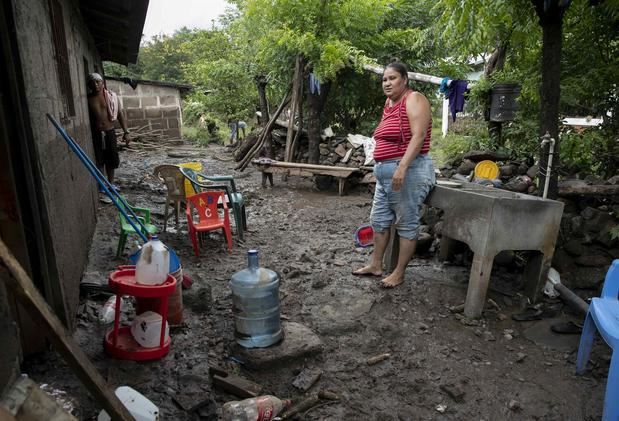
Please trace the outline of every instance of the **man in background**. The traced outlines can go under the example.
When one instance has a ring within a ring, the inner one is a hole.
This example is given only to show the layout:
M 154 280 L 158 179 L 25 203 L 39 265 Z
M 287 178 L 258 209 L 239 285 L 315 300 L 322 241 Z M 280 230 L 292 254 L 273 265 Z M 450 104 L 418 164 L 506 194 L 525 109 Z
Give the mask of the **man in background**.
M 120 161 L 117 146 L 115 126 L 117 120 L 123 130 L 123 139 L 128 146 L 129 142 L 129 132 L 117 95 L 105 87 L 103 77 L 97 73 L 91 73 L 88 78 L 89 90 L 88 100 L 89 110 L 96 164 L 100 171 L 106 175 L 109 182 L 113 185 L 115 169 L 119 167 Z

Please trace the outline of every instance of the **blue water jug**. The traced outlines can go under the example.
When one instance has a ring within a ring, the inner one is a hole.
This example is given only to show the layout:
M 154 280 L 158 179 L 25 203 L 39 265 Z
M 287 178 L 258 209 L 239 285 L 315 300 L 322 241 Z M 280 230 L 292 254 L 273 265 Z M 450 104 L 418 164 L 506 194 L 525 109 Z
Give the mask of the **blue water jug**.
M 234 274 L 231 279 L 230 284 L 232 292 L 236 342 L 245 348 L 267 347 L 280 341 L 282 337 L 280 318 L 279 287 L 279 277 L 277 273 L 269 269 L 258 267 L 258 250 L 248 250 L 248 267 Z

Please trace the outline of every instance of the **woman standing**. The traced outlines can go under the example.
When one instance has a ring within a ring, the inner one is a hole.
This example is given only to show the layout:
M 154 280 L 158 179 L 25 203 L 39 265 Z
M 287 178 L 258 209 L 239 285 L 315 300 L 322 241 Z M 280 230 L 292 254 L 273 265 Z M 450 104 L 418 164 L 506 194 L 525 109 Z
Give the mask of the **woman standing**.
M 431 130 L 431 116 L 430 103 L 424 95 L 409 89 L 407 68 L 403 63 L 393 62 L 386 67 L 383 74 L 382 87 L 387 98 L 380 123 L 374 133 L 376 144 L 374 154 L 375 161 L 374 172 L 376 179 L 376 186 L 371 214 L 371 222 L 374 232 L 374 251 L 368 265 L 352 273 L 357 276 L 383 276 L 382 261 L 389 239 L 391 224 L 395 225 L 400 238 L 398 261 L 395 270 L 381 281 L 380 285 L 385 288 L 392 288 L 404 282 L 405 269 L 415 252 L 419 232 L 420 210 L 422 204 L 435 183 L 435 177 L 433 165 L 428 153 L 430 148 Z

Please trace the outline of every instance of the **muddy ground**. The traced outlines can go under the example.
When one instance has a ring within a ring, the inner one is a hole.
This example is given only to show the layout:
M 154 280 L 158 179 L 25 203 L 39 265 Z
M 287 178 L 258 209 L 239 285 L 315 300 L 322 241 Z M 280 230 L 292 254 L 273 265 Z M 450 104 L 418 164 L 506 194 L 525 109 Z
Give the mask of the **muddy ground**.
M 194 279 L 192 287 L 183 291 L 185 324 L 172 328 L 172 350 L 164 359 L 140 363 L 110 359 L 101 346 L 108 327 L 97 322 L 97 311 L 107 298 L 104 294 L 83 294 L 74 337 L 111 386 L 131 385 L 160 407 L 162 420 L 216 419 L 223 402 L 238 399 L 211 386 L 207 365 L 217 365 L 264 386 L 264 392 L 298 401 L 306 394 L 325 389 L 337 393 L 340 401 L 325 401 L 296 417 L 308 420 L 414 420 L 418 419 L 489 420 L 518 419 L 567 420 L 600 419 L 610 351 L 598 342 L 592 356 L 591 369 L 584 378 L 574 376 L 574 363 L 579 335 L 556 335 L 548 329 L 553 319 L 578 320 L 559 300 L 545 302 L 545 316 L 555 318 L 518 323 L 509 316 L 522 311 L 519 266 L 494 267 L 489 295 L 492 300 L 481 320 L 468 320 L 448 308 L 464 303 L 470 264 L 459 266 L 440 263 L 434 253 L 415 258 L 407 269 L 406 282 L 394 290 L 379 289 L 376 279 L 354 277 L 349 273 L 367 260 L 371 249 L 355 248 L 351 237 L 356 228 L 369 219 L 371 193 L 361 185 L 339 198 L 336 187 L 328 191 L 315 191 L 311 180 L 292 177 L 286 182 L 275 176 L 275 187 L 262 189 L 260 173 L 251 168 L 234 176 L 247 201 L 248 231 L 242 244 L 235 235 L 233 253 L 227 254 L 221 234 L 210 235 L 200 258 L 194 257 L 183 216 L 177 230 L 172 217 L 168 230 L 159 237 L 179 254 L 184 271 Z M 280 290 L 283 320 L 303 324 L 317 334 L 323 345 L 322 352 L 263 369 L 251 369 L 229 357 L 233 348 L 233 322 L 228 281 L 233 273 L 245 267 L 247 249 L 259 249 L 261 264 L 282 274 Z M 209 174 L 234 174 L 230 151 L 218 145 L 202 149 L 199 158 L 169 158 L 165 151 L 124 151 L 116 180 L 130 203 L 151 208 L 156 224 L 162 228 L 165 188 L 151 173 L 157 164 L 201 161 Z M 47 384 L 80 419 L 92 419 L 100 408 L 54 351 L 25 361 L 24 369 L 36 382 Z M 101 203 L 85 281 L 104 282 L 111 271 L 126 260 L 115 260 L 119 226 L 116 208 Z M 323 372 L 320 378 L 307 393 L 291 385 L 295 377 L 306 368 Z M 198 410 L 186 411 L 180 404 L 188 399 L 205 404 Z M 367 365 L 367 359 L 388 352 L 390 357 L 376 365 Z M 129 255 L 133 243 L 131 239 L 124 253 Z

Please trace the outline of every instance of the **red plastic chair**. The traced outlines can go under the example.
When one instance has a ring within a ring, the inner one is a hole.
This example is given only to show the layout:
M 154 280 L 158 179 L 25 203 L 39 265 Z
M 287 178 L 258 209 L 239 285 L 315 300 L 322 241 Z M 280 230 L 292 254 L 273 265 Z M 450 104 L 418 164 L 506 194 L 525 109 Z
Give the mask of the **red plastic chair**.
M 186 214 L 189 230 L 189 235 L 194 249 L 195 255 L 199 257 L 199 248 L 203 243 L 203 233 L 221 228 L 225 234 L 228 245 L 228 251 L 231 252 L 232 248 L 231 228 L 227 204 L 226 203 L 224 191 L 206 191 L 191 196 L 187 198 Z M 198 216 L 194 222 L 194 210 Z M 221 208 L 218 208 L 218 203 L 220 203 Z

